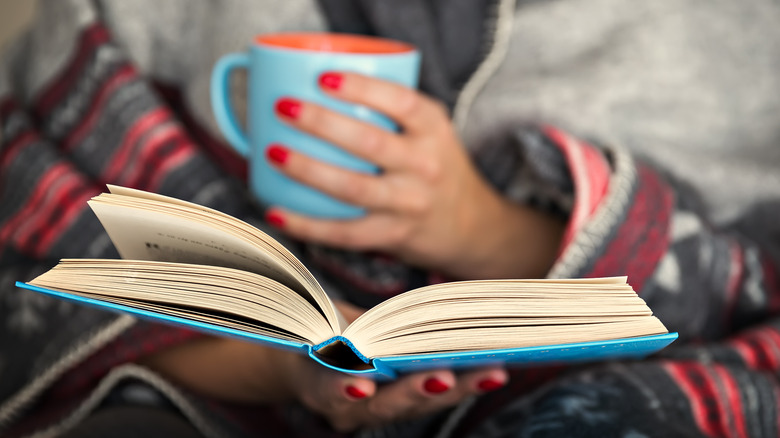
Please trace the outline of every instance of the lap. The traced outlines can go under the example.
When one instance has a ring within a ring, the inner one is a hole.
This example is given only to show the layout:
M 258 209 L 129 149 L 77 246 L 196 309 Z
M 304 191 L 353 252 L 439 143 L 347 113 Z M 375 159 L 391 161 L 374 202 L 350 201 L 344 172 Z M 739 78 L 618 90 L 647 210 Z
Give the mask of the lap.
M 659 360 L 652 361 L 603 364 L 574 372 L 553 381 L 529 394 L 496 394 L 483 398 L 474 410 L 475 416 L 465 420 L 458 435 L 474 438 L 523 437 L 637 437 L 778 436 L 778 399 L 780 386 L 772 375 L 735 364 L 706 363 L 689 360 Z
M 104 437 L 127 438 L 161 438 L 165 437 L 202 438 L 201 434 L 183 417 L 174 411 L 148 406 L 117 406 L 102 409 L 94 413 L 62 436 L 62 438 L 100 438 Z

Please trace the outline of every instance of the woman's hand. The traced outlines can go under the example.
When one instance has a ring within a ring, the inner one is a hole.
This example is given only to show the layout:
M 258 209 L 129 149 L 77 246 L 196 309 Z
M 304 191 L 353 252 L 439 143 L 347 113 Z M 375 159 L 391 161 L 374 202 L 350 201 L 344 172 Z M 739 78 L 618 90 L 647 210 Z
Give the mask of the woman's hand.
M 277 112 L 282 119 L 296 128 L 340 146 L 354 155 L 374 163 L 383 170 L 377 176 L 351 171 L 315 160 L 284 145 L 274 145 L 268 149 L 268 158 L 279 170 L 288 176 L 343 201 L 367 208 L 367 216 L 352 220 L 326 220 L 308 217 L 273 207 L 268 211 L 267 220 L 298 239 L 352 250 L 376 250 L 395 255 L 406 262 L 461 278 L 537 277 L 545 275 L 555 258 L 563 228 L 563 223 L 532 209 L 505 201 L 478 174 L 458 138 L 443 106 L 416 91 L 390 82 L 351 73 L 326 73 L 319 80 L 323 89 L 336 98 L 370 107 L 392 118 L 401 128 L 399 133 L 390 132 L 311 103 L 285 98 L 276 103 Z
M 439 370 L 408 375 L 387 384 L 379 385 L 370 380 L 349 376 L 327 369 L 300 355 L 291 355 L 287 364 L 293 390 L 300 402 L 309 409 L 325 417 L 334 429 L 345 432 L 367 426 L 375 426 L 399 420 L 422 416 L 454 405 L 467 397 L 503 387 L 508 377 L 505 370 L 499 368 L 479 370 L 457 375 L 447 370 Z
M 484 369 L 457 375 L 447 370 L 438 370 L 409 375 L 382 386 L 368 379 L 354 377 L 327 369 L 303 355 L 230 338 L 203 338 L 192 341 L 145 358 L 140 362 L 192 390 L 225 400 L 244 403 L 275 404 L 297 400 L 311 410 L 325 417 L 336 430 L 346 431 L 426 414 L 454 405 L 468 396 L 500 388 L 507 382 L 508 374 L 501 368 Z M 350 322 L 364 311 L 344 303 L 337 303 L 339 309 Z
M 335 430 L 346 432 L 365 426 L 373 426 L 432 413 L 454 405 L 469 396 L 497 389 L 505 385 L 508 378 L 507 372 L 500 368 L 484 369 L 457 375 L 447 370 L 438 370 L 408 375 L 385 385 L 378 385 L 372 380 L 350 376 L 330 370 L 301 355 L 287 353 L 281 367 L 285 372 L 286 388 L 307 408 L 325 417 Z M 337 306 L 346 319 L 351 322 L 364 311 L 341 301 Z

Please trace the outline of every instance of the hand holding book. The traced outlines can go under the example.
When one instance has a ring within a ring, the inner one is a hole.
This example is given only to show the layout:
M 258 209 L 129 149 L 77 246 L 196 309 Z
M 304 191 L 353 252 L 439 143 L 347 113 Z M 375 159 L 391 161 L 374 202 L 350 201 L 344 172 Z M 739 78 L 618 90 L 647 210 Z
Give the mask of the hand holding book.
M 162 351 L 144 360 L 143 364 L 192 390 L 220 399 L 243 403 L 266 404 L 278 404 L 295 400 L 326 418 L 335 429 L 343 431 L 421 415 L 455 405 L 467 397 L 500 388 L 507 382 L 508 373 L 500 367 L 490 367 L 458 373 L 444 369 L 430 370 L 403 376 L 391 382 L 380 385 L 372 379 L 345 374 L 321 366 L 303 355 L 233 338 L 214 337 L 189 342 L 176 348 Z M 335 302 L 338 309 L 350 323 L 364 311 L 345 302 Z

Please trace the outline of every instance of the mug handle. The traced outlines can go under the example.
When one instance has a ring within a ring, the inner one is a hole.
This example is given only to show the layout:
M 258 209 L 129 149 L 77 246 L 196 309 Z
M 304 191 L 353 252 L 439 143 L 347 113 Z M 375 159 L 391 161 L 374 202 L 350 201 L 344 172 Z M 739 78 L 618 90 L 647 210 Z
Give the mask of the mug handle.
M 250 63 L 248 54 L 242 53 L 231 53 L 220 58 L 213 69 L 210 84 L 210 92 L 212 108 L 218 125 L 230 145 L 242 156 L 248 157 L 250 150 L 247 134 L 241 127 L 232 108 L 229 96 L 229 76 L 235 68 L 249 68 Z

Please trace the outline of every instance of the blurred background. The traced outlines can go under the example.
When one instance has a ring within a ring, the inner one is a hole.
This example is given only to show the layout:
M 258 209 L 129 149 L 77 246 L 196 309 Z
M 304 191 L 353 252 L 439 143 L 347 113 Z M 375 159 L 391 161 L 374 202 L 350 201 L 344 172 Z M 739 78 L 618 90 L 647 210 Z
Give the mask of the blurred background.
M 0 50 L 12 38 L 25 28 L 29 23 L 34 13 L 37 2 L 36 0 L 0 0 Z

